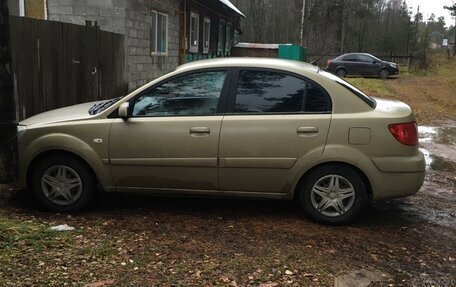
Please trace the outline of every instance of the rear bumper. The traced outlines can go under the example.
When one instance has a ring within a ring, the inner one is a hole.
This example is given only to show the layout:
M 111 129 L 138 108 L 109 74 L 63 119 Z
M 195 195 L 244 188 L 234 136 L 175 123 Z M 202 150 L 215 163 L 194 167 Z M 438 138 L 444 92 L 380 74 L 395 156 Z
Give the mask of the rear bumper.
M 376 180 L 372 181 L 373 197 L 374 200 L 402 197 L 414 194 L 418 192 L 423 184 L 425 176 L 425 157 L 418 149 L 416 154 L 412 156 L 390 157 L 378 157 L 372 158 L 372 161 L 378 170 L 378 176 L 375 176 Z

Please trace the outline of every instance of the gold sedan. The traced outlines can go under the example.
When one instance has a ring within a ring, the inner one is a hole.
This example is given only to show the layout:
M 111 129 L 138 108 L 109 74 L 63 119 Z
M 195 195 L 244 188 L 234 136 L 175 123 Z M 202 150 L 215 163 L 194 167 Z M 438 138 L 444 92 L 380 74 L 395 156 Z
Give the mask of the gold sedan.
M 106 192 L 124 192 L 147 191 L 157 194 L 210 195 L 298 200 L 304 209 L 316 221 L 331 223 L 347 222 L 372 200 L 406 196 L 418 192 L 424 180 L 425 168 L 424 155 L 418 150 L 415 118 L 410 107 L 403 103 L 369 97 L 343 80 L 314 66 L 300 62 L 271 59 L 226 58 L 191 63 L 178 67 L 175 71 L 157 79 L 120 99 L 82 104 L 43 113 L 22 121 L 18 127 L 20 159 L 20 187 L 29 188 L 40 203 L 50 210 L 61 212 L 75 212 L 87 207 L 99 187 Z

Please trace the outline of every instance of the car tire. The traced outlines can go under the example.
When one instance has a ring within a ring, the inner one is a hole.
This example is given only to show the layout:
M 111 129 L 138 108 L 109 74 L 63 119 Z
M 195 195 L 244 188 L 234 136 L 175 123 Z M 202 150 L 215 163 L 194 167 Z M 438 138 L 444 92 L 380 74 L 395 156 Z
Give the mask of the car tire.
M 53 212 L 78 212 L 88 207 L 94 197 L 97 188 L 95 177 L 89 167 L 80 160 L 75 157 L 64 155 L 54 155 L 40 161 L 34 168 L 31 180 L 31 188 L 34 195 L 38 202 L 46 209 Z
M 345 78 L 347 75 L 347 73 L 345 69 L 339 69 L 336 71 L 336 75 L 341 78 Z
M 338 165 L 328 165 L 319 167 L 306 176 L 299 189 L 299 201 L 301 206 L 308 215 L 314 220 L 318 222 L 330 224 L 341 224 L 349 222 L 368 204 L 368 195 L 366 185 L 363 179 L 358 172 L 348 166 Z
M 384 79 L 388 79 L 390 75 L 389 71 L 387 69 L 383 69 L 381 70 L 380 70 L 379 74 L 380 78 Z

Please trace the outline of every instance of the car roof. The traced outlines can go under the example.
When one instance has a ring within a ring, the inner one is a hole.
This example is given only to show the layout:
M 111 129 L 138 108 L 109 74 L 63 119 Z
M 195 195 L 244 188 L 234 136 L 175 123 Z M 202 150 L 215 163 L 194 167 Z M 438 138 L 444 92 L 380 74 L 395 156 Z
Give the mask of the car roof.
M 181 72 L 187 70 L 193 70 L 209 68 L 241 67 L 260 68 L 266 68 L 282 70 L 293 71 L 304 71 L 318 73 L 319 67 L 303 62 L 291 60 L 278 59 L 270 58 L 264 58 L 242 57 L 238 58 L 234 57 L 227 57 L 225 58 L 218 58 L 214 59 L 202 60 L 197 61 L 181 65 L 175 70 Z
M 348 53 L 344 54 L 336 58 L 341 58 L 346 56 L 355 55 L 362 55 L 369 56 L 373 56 L 372 54 L 366 53 Z

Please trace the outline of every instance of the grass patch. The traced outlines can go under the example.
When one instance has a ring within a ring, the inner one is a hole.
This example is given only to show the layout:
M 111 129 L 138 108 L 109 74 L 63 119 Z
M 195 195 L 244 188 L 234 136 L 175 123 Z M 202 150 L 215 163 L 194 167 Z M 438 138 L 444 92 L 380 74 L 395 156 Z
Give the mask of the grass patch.
M 349 83 L 355 86 L 367 94 L 371 96 L 389 98 L 393 97 L 394 93 L 393 89 L 391 87 L 388 83 L 388 81 L 393 81 L 395 80 L 385 80 L 373 78 L 345 78 Z

